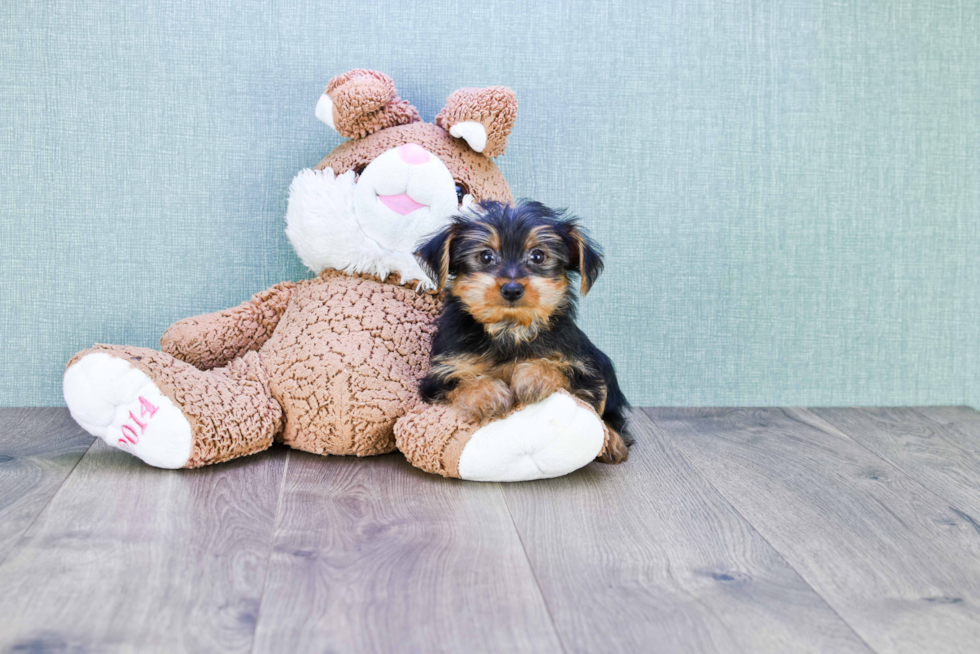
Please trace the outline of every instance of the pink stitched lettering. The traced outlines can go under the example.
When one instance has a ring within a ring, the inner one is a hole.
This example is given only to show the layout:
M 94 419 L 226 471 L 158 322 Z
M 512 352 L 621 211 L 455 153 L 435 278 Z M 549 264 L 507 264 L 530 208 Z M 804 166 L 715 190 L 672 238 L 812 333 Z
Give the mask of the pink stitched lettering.
M 140 427 L 140 434 L 145 433 L 147 425 L 145 423 L 141 423 L 138 418 L 134 415 L 132 411 L 130 411 L 130 417 L 136 425 Z
M 124 424 L 121 429 L 124 438 L 119 439 L 120 446 L 128 446 L 128 444 L 137 444 L 140 436 L 136 433 L 136 429 L 128 424 Z M 140 406 L 140 416 L 144 417 L 148 416 L 147 421 L 152 418 L 159 409 L 159 407 L 155 406 L 145 398 L 139 395 Z M 138 428 L 139 426 L 140 434 L 144 434 L 147 428 L 147 423 L 141 422 L 131 410 L 129 416 Z
M 129 442 L 135 444 L 139 442 L 139 437 L 136 433 L 134 429 L 128 425 L 123 425 L 121 429 L 124 436 Z M 129 434 L 126 433 L 128 429 Z
M 151 419 L 158 409 L 158 407 L 154 406 L 147 400 L 143 396 L 139 396 L 141 407 L 141 416 L 144 416 L 148 414 Z

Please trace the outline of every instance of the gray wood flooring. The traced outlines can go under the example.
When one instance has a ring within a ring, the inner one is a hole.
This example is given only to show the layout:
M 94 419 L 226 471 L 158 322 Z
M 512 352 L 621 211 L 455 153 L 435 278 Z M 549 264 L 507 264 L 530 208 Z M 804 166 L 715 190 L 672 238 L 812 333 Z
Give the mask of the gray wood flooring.
M 159 471 L 89 438 L 61 409 L 0 409 L 0 652 L 774 652 L 980 652 L 980 413 L 965 407 L 858 409 L 646 409 L 633 412 L 637 444 L 622 467 L 593 464 L 565 478 L 520 484 L 481 484 L 441 479 L 416 471 L 397 454 L 367 459 L 319 457 L 278 447 L 235 462 L 195 471 Z

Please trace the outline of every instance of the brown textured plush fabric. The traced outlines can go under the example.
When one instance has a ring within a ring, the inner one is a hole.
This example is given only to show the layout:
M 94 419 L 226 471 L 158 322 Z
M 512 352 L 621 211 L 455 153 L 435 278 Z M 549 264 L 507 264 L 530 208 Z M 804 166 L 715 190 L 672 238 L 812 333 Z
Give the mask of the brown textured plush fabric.
M 181 410 L 191 426 L 193 437 L 191 457 L 185 467 L 192 468 L 224 461 L 266 449 L 272 444 L 274 435 L 281 430 L 283 411 L 269 391 L 269 378 L 257 352 L 248 352 L 225 367 L 209 371 L 202 371 L 166 353 L 140 347 L 97 345 L 91 349 L 80 352 L 69 361 L 68 368 L 88 353 L 102 352 L 125 360 L 149 376 L 163 393 Z
M 459 478 L 459 459 L 466 444 L 481 425 L 469 419 L 449 405 L 429 405 L 418 403 L 395 425 L 395 436 L 397 447 L 413 465 L 427 472 L 447 477 Z M 564 391 L 558 391 L 571 397 L 578 405 L 595 413 L 590 405 Z M 604 453 L 609 441 L 609 428 L 602 422 L 605 436 L 604 446 L 597 457 Z M 512 412 L 490 422 L 509 417 Z
M 370 455 L 394 450 L 393 423 L 418 401 L 418 380 L 425 374 L 439 304 L 435 295 L 416 293 L 413 289 L 360 276 L 349 276 L 332 270 L 323 272 L 315 282 L 297 289 L 274 335 L 259 352 L 270 376 L 272 393 L 285 409 L 286 421 L 281 440 L 292 447 L 316 453 Z
M 333 104 L 333 116 L 335 129 L 343 136 L 350 138 L 362 138 L 380 130 L 391 127 L 421 121 L 420 117 L 414 106 L 398 97 L 392 79 L 385 74 L 372 70 L 356 69 L 335 77 L 329 83 L 325 90 Z
M 475 121 L 483 124 L 487 134 L 487 142 L 482 154 L 488 157 L 495 157 L 504 154 L 508 137 L 514 125 L 518 106 L 515 93 L 511 89 L 501 86 L 495 86 L 486 88 L 464 88 L 456 91 L 450 95 L 445 106 L 436 117 L 436 124 L 448 131 L 455 124 L 465 121 Z
M 453 138 L 445 129 L 429 123 L 418 122 L 385 129 L 362 139 L 345 141 L 317 164 L 316 169 L 320 170 L 330 167 L 336 175 L 351 170 L 360 171 L 378 156 L 386 151 L 407 143 L 417 143 L 440 158 L 456 180 L 463 183 L 476 201 L 493 200 L 512 203 L 513 198 L 510 188 L 494 162 L 482 154 L 474 152 L 462 139 Z
M 254 295 L 250 300 L 230 309 L 180 320 L 166 330 L 160 340 L 162 350 L 200 369 L 205 370 L 222 366 L 251 350 L 258 350 L 272 335 L 287 306 L 297 283 L 286 282 Z
M 354 454 L 362 457 L 394 450 L 393 423 L 417 402 L 417 383 L 425 372 L 439 303 L 436 296 L 394 283 L 395 275 L 384 281 L 366 275 L 352 276 L 329 269 L 316 278 L 298 284 L 278 285 L 232 310 L 181 321 L 179 329 L 168 329 L 166 347 L 178 357 L 195 363 L 219 361 L 228 350 L 226 343 L 239 327 L 245 336 L 236 340 L 247 352 L 216 374 L 246 364 L 265 396 L 271 397 L 280 417 L 273 422 L 250 423 L 245 445 L 228 454 L 218 438 L 213 461 L 193 460 L 196 466 L 267 448 L 275 435 L 291 447 L 320 454 Z M 174 395 L 162 388 L 183 409 L 181 397 L 209 394 L 213 382 L 199 374 L 185 374 L 179 379 L 163 379 Z M 247 430 L 225 422 L 238 420 L 237 414 L 225 416 L 212 406 L 207 416 L 214 429 L 246 434 Z M 159 362 L 175 363 L 168 355 L 147 350 L 153 363 L 147 373 L 157 382 Z M 206 449 L 197 442 L 214 438 L 213 431 L 202 431 L 194 423 L 195 452 Z M 223 396 L 220 402 L 235 403 Z
M 418 404 L 411 409 L 395 426 L 396 445 L 412 465 L 429 473 L 455 478 L 459 477 L 458 464 L 463 448 L 478 428 L 478 424 L 470 420 L 450 406 Z

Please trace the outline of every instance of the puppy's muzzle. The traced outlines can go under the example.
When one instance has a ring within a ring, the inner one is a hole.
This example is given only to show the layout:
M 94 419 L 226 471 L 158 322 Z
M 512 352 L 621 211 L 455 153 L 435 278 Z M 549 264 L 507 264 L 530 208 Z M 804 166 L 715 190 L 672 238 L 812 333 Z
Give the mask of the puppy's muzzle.
M 521 298 L 524 294 L 525 290 L 523 285 L 516 282 L 509 282 L 501 286 L 500 291 L 501 295 L 509 302 L 515 302 Z

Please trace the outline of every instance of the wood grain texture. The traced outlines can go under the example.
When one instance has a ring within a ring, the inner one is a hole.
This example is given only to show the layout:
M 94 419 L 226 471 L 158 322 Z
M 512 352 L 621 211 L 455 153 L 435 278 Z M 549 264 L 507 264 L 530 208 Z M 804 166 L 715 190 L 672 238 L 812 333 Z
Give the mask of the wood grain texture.
M 968 407 L 923 407 L 912 408 L 812 409 L 814 413 L 943 498 L 957 510 L 976 520 L 980 520 L 980 413 Z
M 637 441 L 626 464 L 615 466 L 595 464 L 566 477 L 533 483 L 505 485 L 504 494 L 567 652 L 640 651 L 675 652 L 866 652 L 871 651 L 833 611 L 735 511 L 641 412 L 635 412 L 633 426 Z
M 412 469 L 399 453 L 365 460 L 316 456 L 295 452 L 291 454 L 267 585 L 256 632 L 256 652 L 358 651 L 371 652 L 539 652 L 560 651 L 560 646 L 498 486 L 449 480 Z
M 136 458 L 97 442 L 84 456 L 62 488 L 19 542 L 0 569 L 0 651 L 249 651 L 266 568 L 286 454 L 280 449 L 201 470 L 168 471 L 150 468 Z
M 975 652 L 980 638 L 980 534 L 975 520 L 960 513 L 911 478 L 808 411 L 769 409 L 653 409 L 646 411 L 733 506 L 743 515 L 871 646 L 879 652 Z
M 50 408 L 38 409 L 16 408 L 2 408 L 0 412 L 0 565 L 4 561 L 15 544 L 53 496 L 92 443 L 94 439 L 74 423 L 66 409 Z

